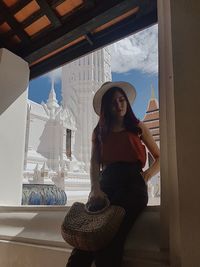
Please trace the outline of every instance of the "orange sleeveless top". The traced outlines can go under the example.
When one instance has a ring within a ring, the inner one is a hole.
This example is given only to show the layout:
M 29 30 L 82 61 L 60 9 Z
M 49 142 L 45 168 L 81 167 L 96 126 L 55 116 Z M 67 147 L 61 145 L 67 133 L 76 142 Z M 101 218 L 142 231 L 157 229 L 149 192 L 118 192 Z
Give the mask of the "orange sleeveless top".
M 121 161 L 124 162 L 135 162 L 140 161 L 143 169 L 144 165 L 145 167 L 146 159 L 146 152 L 145 147 L 142 142 L 139 136 L 138 135 L 128 131 L 124 130 L 125 131 L 115 132 L 111 132 L 107 137 L 105 141 L 103 142 L 101 150 L 101 162 L 106 165 L 112 163 Z

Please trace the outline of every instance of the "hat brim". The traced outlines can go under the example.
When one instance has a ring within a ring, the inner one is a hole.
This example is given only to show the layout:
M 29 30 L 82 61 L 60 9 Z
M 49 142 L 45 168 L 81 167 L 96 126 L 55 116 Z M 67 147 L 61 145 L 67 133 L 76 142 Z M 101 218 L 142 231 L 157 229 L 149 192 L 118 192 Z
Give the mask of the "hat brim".
M 101 108 L 101 103 L 103 95 L 110 89 L 114 87 L 116 87 L 122 89 L 126 95 L 128 99 L 130 104 L 132 104 L 134 101 L 136 96 L 136 92 L 135 87 L 131 84 L 127 82 L 123 82 L 119 81 L 120 82 L 107 82 L 103 84 L 95 94 L 93 100 L 93 107 L 96 114 L 100 116 Z

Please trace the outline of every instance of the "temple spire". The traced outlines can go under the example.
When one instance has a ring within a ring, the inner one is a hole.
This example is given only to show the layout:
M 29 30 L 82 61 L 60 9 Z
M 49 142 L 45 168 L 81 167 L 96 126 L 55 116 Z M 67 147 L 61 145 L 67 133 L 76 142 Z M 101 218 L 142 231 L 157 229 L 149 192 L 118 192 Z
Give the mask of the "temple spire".
M 155 90 L 152 84 L 151 85 L 151 97 L 149 100 L 145 115 L 143 121 L 145 124 L 149 129 L 152 134 L 154 139 L 156 142 L 160 141 L 159 123 L 159 110 L 158 101 L 155 95 Z
M 54 88 L 54 84 L 55 80 L 54 77 L 52 77 L 51 82 L 51 89 L 47 103 L 47 105 L 50 109 L 51 108 L 59 107 L 58 102 L 56 96 L 55 90 Z
M 151 99 L 157 98 L 155 96 L 155 90 L 152 84 L 151 85 Z

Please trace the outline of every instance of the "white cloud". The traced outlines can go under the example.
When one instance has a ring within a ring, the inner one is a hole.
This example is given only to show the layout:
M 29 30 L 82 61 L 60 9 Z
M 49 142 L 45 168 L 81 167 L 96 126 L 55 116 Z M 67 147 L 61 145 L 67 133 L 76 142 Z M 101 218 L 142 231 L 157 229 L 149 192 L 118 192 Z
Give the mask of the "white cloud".
M 131 70 L 139 70 L 146 73 L 153 74 L 158 73 L 158 29 L 157 24 L 153 26 L 135 34 L 122 40 L 115 43 L 110 46 L 111 56 L 111 67 L 113 72 L 122 73 L 127 72 Z
M 51 81 L 54 80 L 54 82 L 58 82 L 61 78 L 62 68 L 60 68 L 62 67 L 58 68 L 46 74 L 45 73 L 45 77 L 48 77 Z
M 113 44 L 109 46 L 111 54 L 111 68 L 113 72 L 122 73 L 128 72 L 131 70 L 139 70 L 146 73 L 153 74 L 158 74 L 158 29 L 157 24 L 153 26 L 135 34 Z M 52 81 L 54 79 L 55 83 L 61 79 L 62 68 L 60 67 L 44 75 Z

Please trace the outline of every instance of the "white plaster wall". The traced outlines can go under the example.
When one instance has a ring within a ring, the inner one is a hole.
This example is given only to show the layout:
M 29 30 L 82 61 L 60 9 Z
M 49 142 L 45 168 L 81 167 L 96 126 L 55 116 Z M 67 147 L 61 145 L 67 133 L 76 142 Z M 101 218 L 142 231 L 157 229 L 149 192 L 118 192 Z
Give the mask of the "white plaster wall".
M 195 0 L 185 1 L 179 1 L 171 0 L 172 32 L 173 59 L 174 89 L 174 107 L 175 121 L 176 143 L 177 167 L 177 177 L 179 201 L 181 245 L 181 258 L 183 267 L 192 266 L 198 266 L 200 262 L 200 214 L 199 210 L 200 196 L 199 192 L 200 184 L 199 158 L 200 142 L 199 138 L 200 134 L 199 108 L 200 100 L 200 55 L 199 51 L 200 43 L 199 25 L 200 2 Z
M 199 140 L 200 132 L 199 114 L 200 92 L 200 70 L 199 66 L 200 58 L 199 49 L 200 45 L 199 26 L 199 22 L 200 2 L 195 0 L 189 1 L 164 1 L 158 1 L 159 26 L 160 66 L 160 93 L 161 101 L 160 110 L 164 124 L 161 127 L 161 148 L 162 182 L 163 214 L 163 222 L 169 222 L 169 242 L 171 266 L 178 267 L 199 266 L 200 258 L 200 216 L 199 209 L 200 197 L 199 190 L 200 186 L 199 163 L 199 154 L 200 144 Z M 165 105 L 162 107 L 162 100 Z M 165 223 L 165 228 L 167 231 L 167 226 Z
M 27 89 L 29 78 L 29 71 L 28 64 L 22 59 L 5 49 L 1 49 L 0 52 L 0 125 L 0 171 L 1 175 L 0 180 L 0 205 L 19 205 L 21 202 L 21 196 L 23 173 L 24 150 L 25 144 L 25 129 L 26 125 L 27 99 Z

